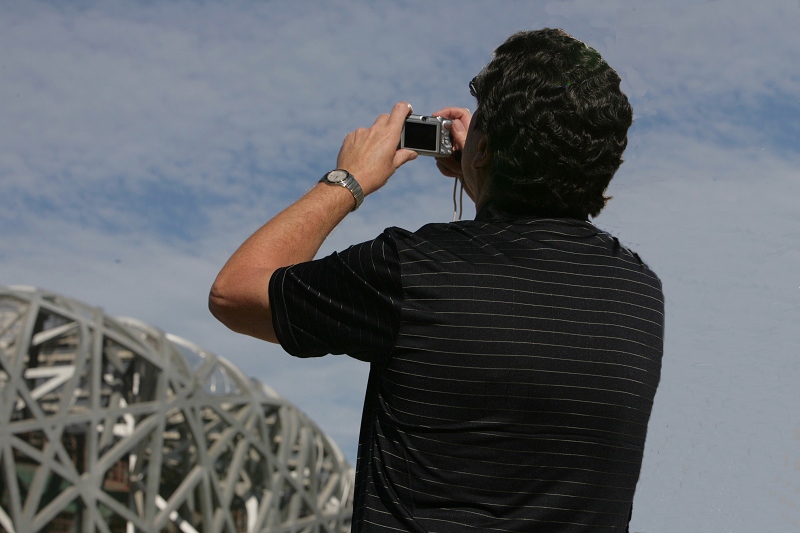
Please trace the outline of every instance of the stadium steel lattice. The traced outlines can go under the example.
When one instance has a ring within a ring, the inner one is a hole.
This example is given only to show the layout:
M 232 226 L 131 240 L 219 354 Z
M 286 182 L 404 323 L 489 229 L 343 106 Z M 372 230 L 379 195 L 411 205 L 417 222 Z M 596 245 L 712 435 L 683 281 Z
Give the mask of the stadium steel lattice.
M 349 531 L 352 510 L 353 472 L 334 443 L 301 412 L 265 385 L 245 377 L 232 364 L 182 339 L 132 319 L 106 317 L 102 310 L 56 294 L 30 288 L 0 288 L 0 530 L 19 533 L 42 531 L 110 532 L 157 531 L 336 532 Z

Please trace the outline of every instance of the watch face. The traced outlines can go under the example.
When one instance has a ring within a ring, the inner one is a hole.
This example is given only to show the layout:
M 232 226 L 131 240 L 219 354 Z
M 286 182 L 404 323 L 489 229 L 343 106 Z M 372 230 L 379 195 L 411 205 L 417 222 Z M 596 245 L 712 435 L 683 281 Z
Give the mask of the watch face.
M 347 178 L 348 174 L 345 170 L 335 170 L 327 173 L 327 181 L 334 183 L 339 183 L 343 181 Z

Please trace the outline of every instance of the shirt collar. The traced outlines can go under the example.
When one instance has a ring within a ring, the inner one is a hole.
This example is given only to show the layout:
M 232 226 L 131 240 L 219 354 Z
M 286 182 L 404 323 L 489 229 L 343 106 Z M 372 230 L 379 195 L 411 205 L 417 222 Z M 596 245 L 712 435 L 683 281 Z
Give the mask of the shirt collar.
M 563 219 L 574 222 L 588 222 L 587 217 L 573 216 L 562 214 L 555 215 L 545 214 L 527 213 L 523 214 L 502 209 L 497 203 L 489 199 L 480 209 L 476 214 L 475 221 L 484 221 L 517 220 L 540 219 L 544 218 L 551 219 Z

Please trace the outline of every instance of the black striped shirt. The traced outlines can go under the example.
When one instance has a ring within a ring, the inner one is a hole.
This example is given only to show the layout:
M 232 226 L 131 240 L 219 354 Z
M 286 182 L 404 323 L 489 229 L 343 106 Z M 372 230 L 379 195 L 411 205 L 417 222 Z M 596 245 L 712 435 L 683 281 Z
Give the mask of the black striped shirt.
M 372 364 L 361 425 L 353 531 L 538 531 L 549 532 L 626 531 L 643 454 L 647 426 L 660 373 L 663 344 L 663 296 L 659 279 L 636 255 L 590 223 L 574 219 L 508 218 L 485 209 L 474 221 L 428 225 L 413 233 L 392 227 L 376 239 L 319 260 L 278 270 L 269 284 L 275 330 L 284 349 L 300 358 L 345 353 Z

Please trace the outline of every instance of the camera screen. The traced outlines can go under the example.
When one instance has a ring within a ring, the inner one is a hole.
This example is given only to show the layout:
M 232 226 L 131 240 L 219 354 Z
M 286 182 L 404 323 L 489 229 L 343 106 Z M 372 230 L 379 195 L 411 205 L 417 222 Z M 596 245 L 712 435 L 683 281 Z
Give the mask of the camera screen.
M 415 150 L 436 151 L 438 146 L 437 139 L 438 123 L 425 124 L 413 122 L 406 122 L 404 134 L 404 148 Z

